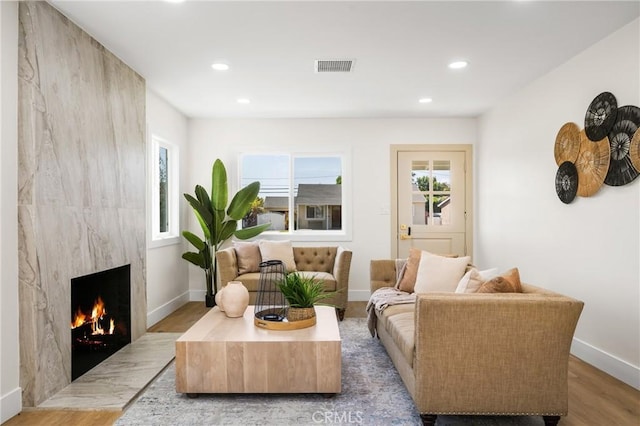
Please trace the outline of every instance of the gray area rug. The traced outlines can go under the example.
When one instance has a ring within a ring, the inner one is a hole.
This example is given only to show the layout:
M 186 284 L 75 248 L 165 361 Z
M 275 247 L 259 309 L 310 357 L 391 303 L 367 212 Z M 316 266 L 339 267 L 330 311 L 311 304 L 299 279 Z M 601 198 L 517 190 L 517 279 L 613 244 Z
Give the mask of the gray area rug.
M 175 366 L 173 362 L 126 411 L 115 424 L 119 426 L 182 425 L 263 425 L 284 426 L 330 424 L 375 425 L 422 425 L 421 420 L 414 404 L 385 350 L 378 340 L 371 337 L 366 327 L 366 318 L 346 318 L 340 325 L 342 341 L 342 393 L 330 398 L 315 394 L 289 395 L 276 394 L 232 395 L 209 394 L 193 399 L 175 392 Z M 544 424 L 540 417 L 509 417 L 439 416 L 437 426 L 540 426 Z

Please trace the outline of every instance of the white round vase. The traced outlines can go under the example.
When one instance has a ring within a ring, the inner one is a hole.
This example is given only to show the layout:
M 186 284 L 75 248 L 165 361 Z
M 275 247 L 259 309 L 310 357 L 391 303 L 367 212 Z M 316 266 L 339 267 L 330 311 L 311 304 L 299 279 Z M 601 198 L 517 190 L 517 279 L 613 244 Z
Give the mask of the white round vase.
M 215 297 L 215 302 L 217 307 L 218 305 L 219 310 L 223 312 L 225 311 L 223 306 L 222 303 L 222 295 L 224 288 L 222 285 L 221 288 L 216 292 Z
M 242 282 L 238 281 L 230 281 L 224 288 L 224 292 L 222 293 L 221 300 L 226 316 L 234 318 L 243 316 L 244 313 L 249 303 L 249 292 Z

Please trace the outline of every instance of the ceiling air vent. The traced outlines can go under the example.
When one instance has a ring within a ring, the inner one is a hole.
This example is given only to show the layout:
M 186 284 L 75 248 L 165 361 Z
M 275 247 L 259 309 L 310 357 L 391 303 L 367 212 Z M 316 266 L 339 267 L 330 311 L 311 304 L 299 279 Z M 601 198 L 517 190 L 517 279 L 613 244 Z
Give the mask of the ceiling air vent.
M 319 73 L 330 72 L 351 72 L 355 60 L 346 60 L 315 60 L 315 72 Z

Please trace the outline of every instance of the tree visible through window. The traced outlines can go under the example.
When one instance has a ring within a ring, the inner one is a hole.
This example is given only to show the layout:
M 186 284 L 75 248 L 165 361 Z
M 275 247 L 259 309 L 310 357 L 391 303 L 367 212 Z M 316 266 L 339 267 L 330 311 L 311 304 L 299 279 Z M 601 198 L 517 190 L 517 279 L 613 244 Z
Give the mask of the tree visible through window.
M 159 231 L 162 233 L 169 231 L 169 204 L 168 206 L 169 199 L 168 174 L 169 176 L 168 167 L 168 148 L 160 146 L 159 149 L 159 183 L 158 187 L 159 193 Z

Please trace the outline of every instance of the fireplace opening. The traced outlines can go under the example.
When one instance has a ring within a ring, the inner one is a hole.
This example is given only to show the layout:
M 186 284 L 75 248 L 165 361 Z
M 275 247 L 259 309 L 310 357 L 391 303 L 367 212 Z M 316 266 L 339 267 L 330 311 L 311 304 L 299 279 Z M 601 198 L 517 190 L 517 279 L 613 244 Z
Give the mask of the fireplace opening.
M 130 264 L 120 267 L 71 279 L 71 341 L 72 381 L 79 377 L 131 342 L 131 308 L 130 285 Z

